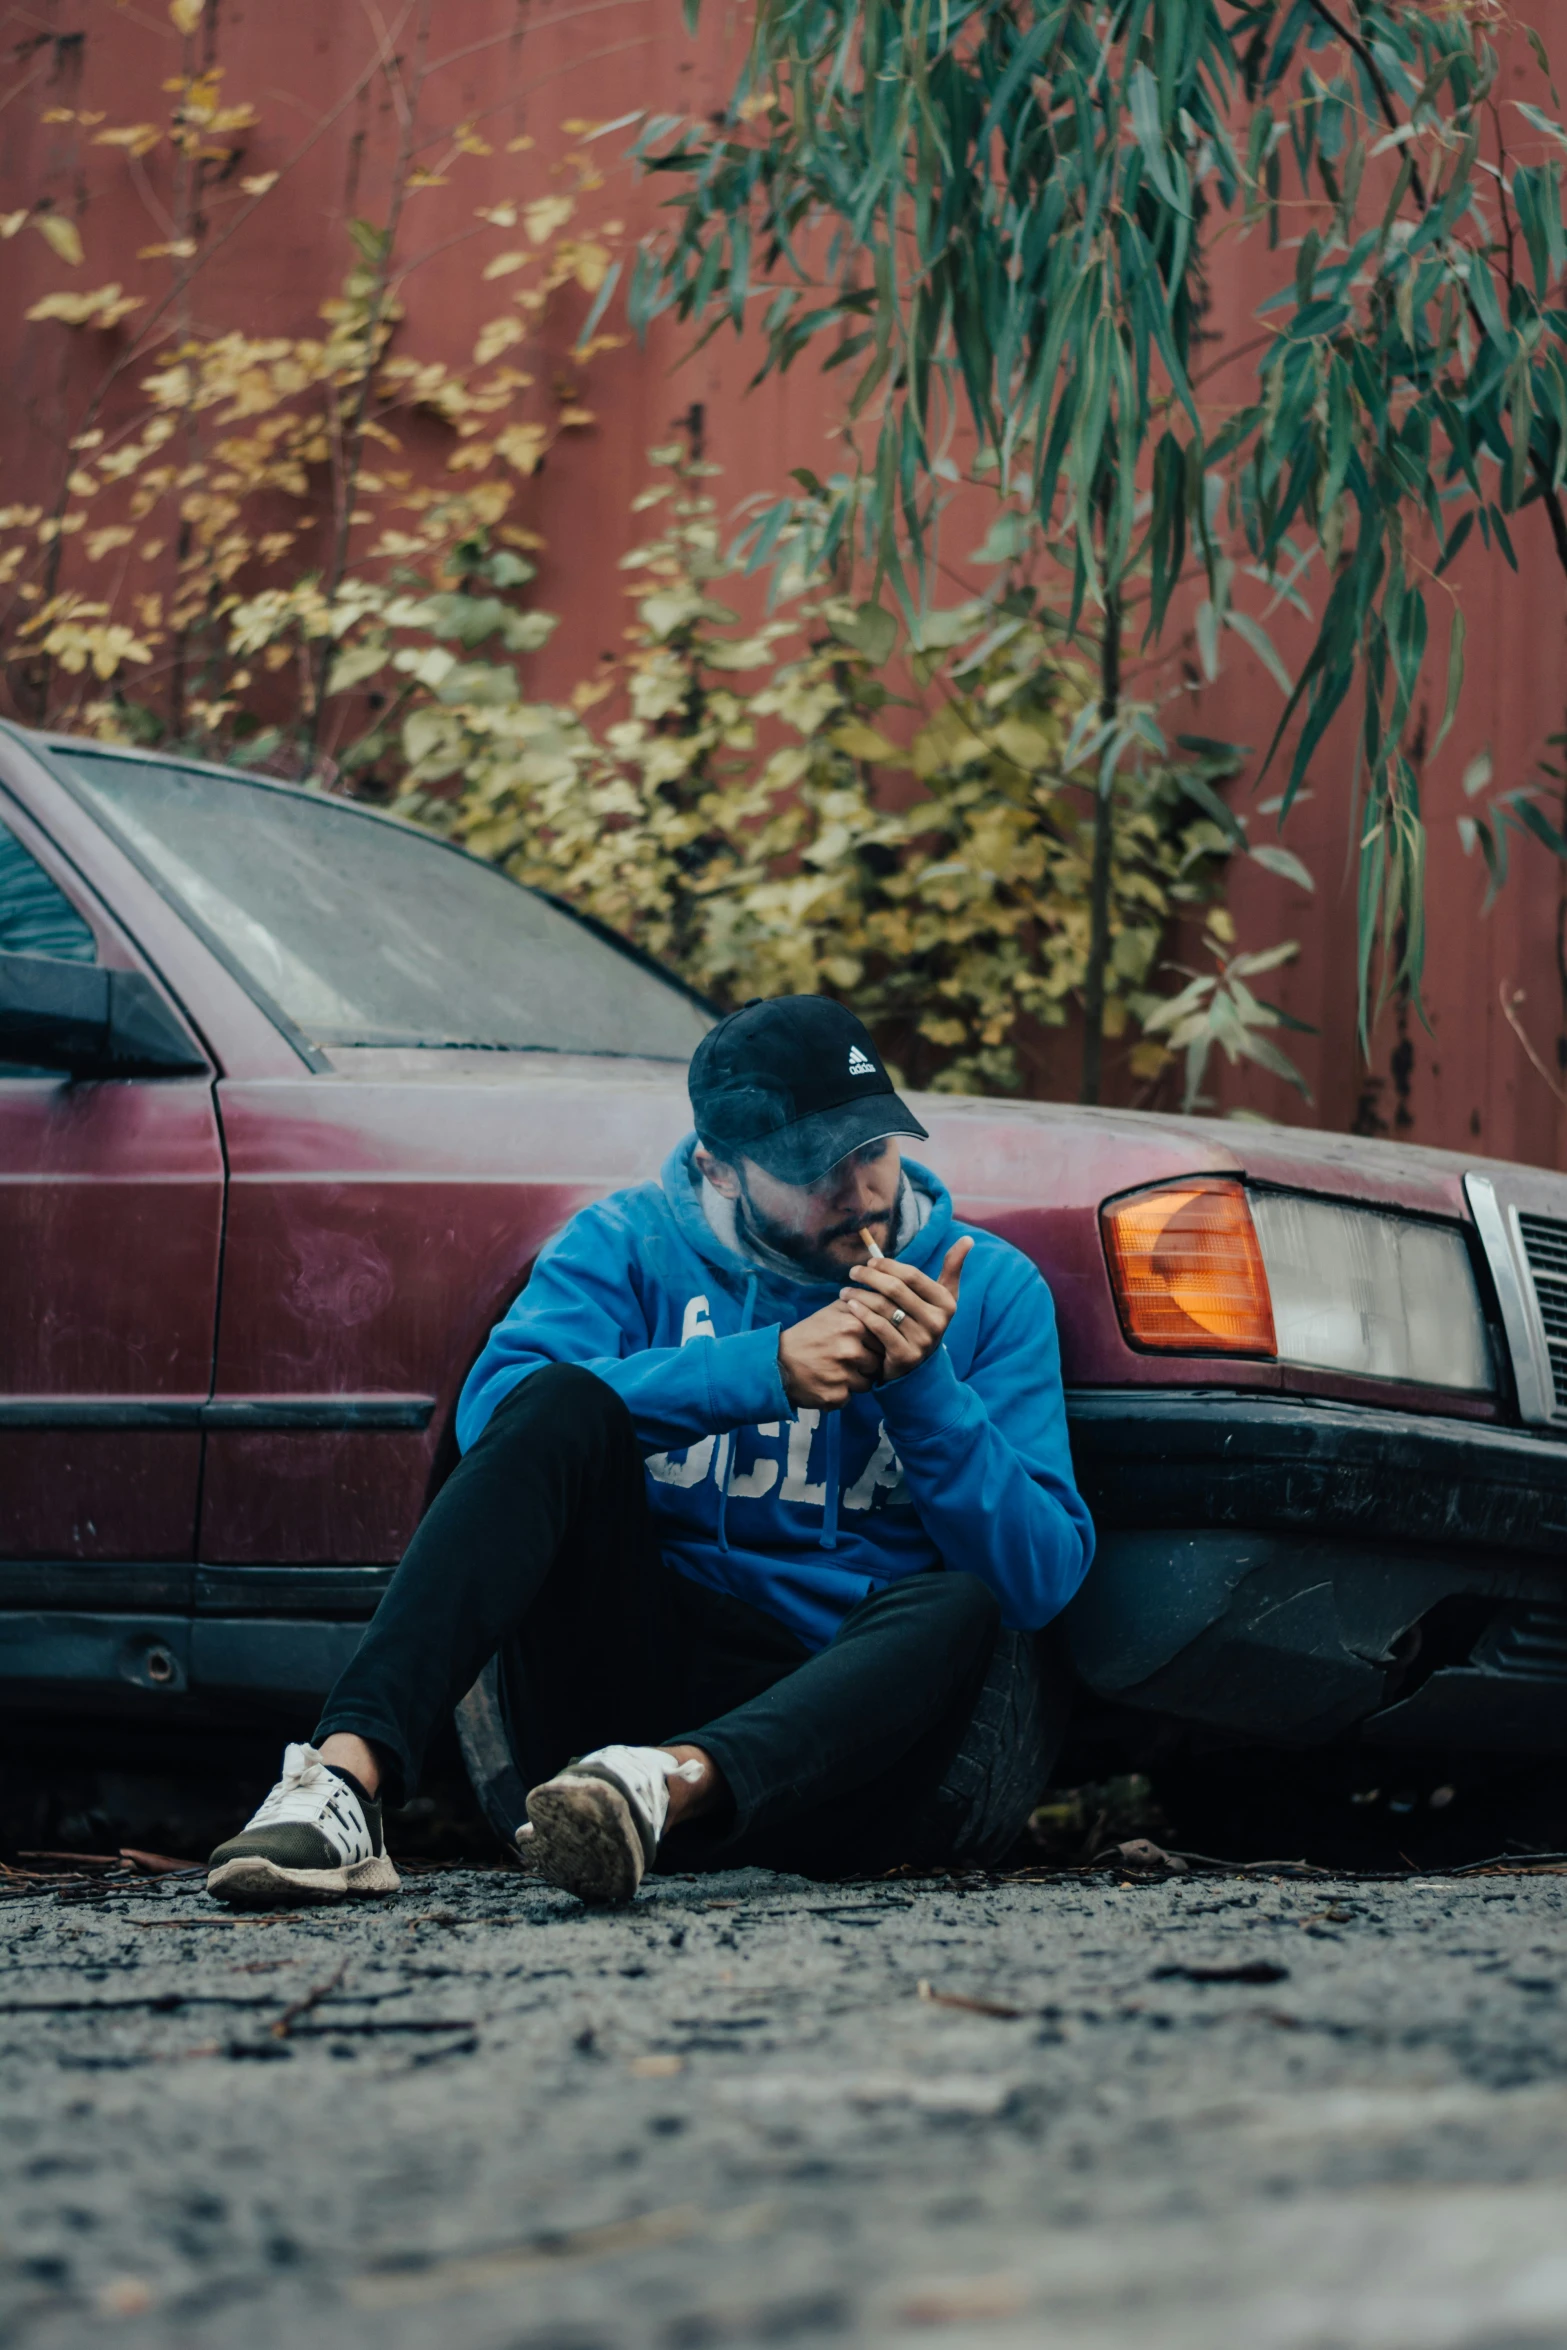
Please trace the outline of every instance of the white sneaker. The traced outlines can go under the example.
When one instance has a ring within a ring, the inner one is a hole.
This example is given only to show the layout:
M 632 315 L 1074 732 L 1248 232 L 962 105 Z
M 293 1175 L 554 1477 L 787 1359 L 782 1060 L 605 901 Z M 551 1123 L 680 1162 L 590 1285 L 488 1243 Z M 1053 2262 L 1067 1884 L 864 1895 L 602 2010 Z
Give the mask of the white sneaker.
M 400 1881 L 383 1845 L 381 1802 L 360 1794 L 308 1744 L 291 1744 L 286 1749 L 282 1776 L 242 1832 L 215 1850 L 209 1860 L 208 1893 L 235 1906 L 272 1906 L 382 1895 L 397 1891 Z
M 668 1816 L 670 1778 L 696 1785 L 703 1774 L 699 1761 L 678 1762 L 664 1750 L 642 1746 L 611 1745 L 585 1756 L 527 1795 L 528 1823 L 517 1831 L 517 1842 L 532 1869 L 590 1904 L 626 1903 L 636 1894 L 646 1869 L 651 1866 Z

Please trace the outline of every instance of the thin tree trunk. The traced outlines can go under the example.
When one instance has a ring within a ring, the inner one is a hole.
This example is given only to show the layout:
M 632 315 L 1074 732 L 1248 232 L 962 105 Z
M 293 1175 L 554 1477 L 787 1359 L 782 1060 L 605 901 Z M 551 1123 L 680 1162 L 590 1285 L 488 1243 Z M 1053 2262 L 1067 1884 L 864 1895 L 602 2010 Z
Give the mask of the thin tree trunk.
M 364 328 L 364 365 L 347 418 L 340 421 L 334 492 L 335 513 L 332 540 L 320 584 L 329 605 L 335 598 L 348 568 L 351 535 L 372 402 L 381 328 L 386 318 L 396 266 L 395 248 L 417 150 L 418 114 L 426 72 L 433 0 L 424 0 L 418 17 L 411 69 L 403 80 L 400 60 L 394 56 L 387 61 L 388 83 L 400 123 L 398 149 L 393 167 L 382 251 L 367 301 Z M 305 778 L 316 769 L 328 675 L 335 647 L 332 638 L 325 638 L 309 656 L 310 705 L 305 714 L 303 751 Z
M 1084 1031 L 1080 1102 L 1096 1105 L 1101 1092 L 1103 1029 L 1109 954 L 1114 772 L 1095 794 L 1093 859 L 1090 898 L 1091 923 L 1089 951 L 1084 984 Z M 1118 591 L 1106 599 L 1100 661 L 1100 718 L 1106 728 L 1115 725 L 1119 709 L 1122 612 Z

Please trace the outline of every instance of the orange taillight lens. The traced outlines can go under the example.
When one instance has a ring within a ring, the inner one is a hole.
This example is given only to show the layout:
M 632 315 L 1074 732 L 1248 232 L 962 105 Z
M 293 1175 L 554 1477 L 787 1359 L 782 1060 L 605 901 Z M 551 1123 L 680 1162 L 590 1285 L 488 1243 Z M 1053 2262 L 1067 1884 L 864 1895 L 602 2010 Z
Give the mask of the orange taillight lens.
M 1200 1177 L 1171 1184 L 1108 1203 L 1100 1212 L 1104 1241 L 1119 1313 L 1128 1339 L 1140 1347 L 1165 1351 L 1274 1355 L 1277 1348 L 1267 1278 L 1245 1190 L 1238 1181 Z

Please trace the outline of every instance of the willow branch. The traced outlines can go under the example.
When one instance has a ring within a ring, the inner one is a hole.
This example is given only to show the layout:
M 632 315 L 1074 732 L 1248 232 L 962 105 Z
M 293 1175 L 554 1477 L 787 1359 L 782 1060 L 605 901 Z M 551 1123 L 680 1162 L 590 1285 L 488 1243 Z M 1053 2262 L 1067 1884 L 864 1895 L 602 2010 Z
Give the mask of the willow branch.
M 1361 62 L 1376 93 L 1384 119 L 1390 129 L 1396 130 L 1401 127 L 1396 109 L 1384 78 L 1370 49 L 1357 33 L 1339 20 L 1323 0 L 1308 0 L 1316 15 L 1353 51 Z M 1426 210 L 1428 202 L 1418 166 L 1410 157 L 1411 189 L 1422 213 Z

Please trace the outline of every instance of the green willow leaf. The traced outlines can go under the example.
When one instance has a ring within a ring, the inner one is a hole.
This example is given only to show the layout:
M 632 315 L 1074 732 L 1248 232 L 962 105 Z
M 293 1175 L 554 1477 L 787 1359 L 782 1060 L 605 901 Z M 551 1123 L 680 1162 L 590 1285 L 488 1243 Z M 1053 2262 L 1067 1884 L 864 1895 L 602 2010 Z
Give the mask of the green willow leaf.
M 762 377 L 808 360 L 852 372 L 853 477 L 814 510 L 808 542 L 816 561 L 863 559 L 917 620 L 955 470 L 995 484 L 1008 514 L 1026 497 L 1035 584 L 1099 668 L 1107 709 L 1123 710 L 1114 648 L 1134 612 L 1151 656 L 1167 650 L 1197 551 L 1207 587 L 1193 620 L 1205 672 L 1233 633 L 1267 664 L 1285 704 L 1269 762 L 1292 729 L 1284 805 L 1303 787 L 1341 714 L 1357 724 L 1365 799 L 1357 955 L 1363 1031 L 1373 968 L 1419 984 L 1425 851 L 1419 787 L 1403 748 L 1428 685 L 1428 573 L 1413 566 L 1428 525 L 1446 574 L 1478 523 L 1485 551 L 1517 564 L 1508 516 L 1539 532 L 1541 490 L 1567 484 L 1567 309 L 1546 309 L 1567 274 L 1561 123 L 1537 104 L 1520 110 L 1549 148 L 1510 164 L 1512 246 L 1496 232 L 1496 183 L 1481 170 L 1502 64 L 1479 12 L 1429 9 L 1424 0 L 1360 0 L 1345 21 L 1314 0 L 950 0 L 756 0 L 750 49 L 728 114 L 648 127 L 636 150 L 676 199 L 633 273 L 628 307 L 640 332 L 665 307 L 703 337 L 766 302 Z M 1192 366 L 1209 373 L 1208 284 L 1237 231 L 1265 225 L 1277 259 L 1256 253 L 1258 350 L 1199 405 Z M 1230 609 L 1229 581 L 1247 570 L 1310 601 L 1310 639 L 1294 685 L 1261 621 Z M 1454 612 L 1439 741 L 1455 724 L 1464 674 L 1462 619 Z M 1493 861 L 1524 818 L 1502 809 L 1485 834 Z M 1026 559 L 996 545 L 998 599 Z M 790 531 L 773 545 L 775 570 L 808 543 Z M 737 107 L 767 92 L 772 113 Z
M 1184 794 L 1198 805 L 1224 832 L 1235 847 L 1243 851 L 1249 848 L 1248 837 L 1243 823 L 1203 776 L 1193 768 L 1178 771 L 1180 787 Z
M 1159 116 L 1158 88 L 1147 65 L 1140 60 L 1133 68 L 1129 84 L 1130 107 L 1134 132 L 1149 172 L 1159 192 L 1174 211 L 1185 213 L 1189 208 L 1172 175 Z
M 1251 848 L 1250 853 L 1253 862 L 1280 877 L 1291 881 L 1308 892 L 1314 891 L 1315 883 L 1308 869 L 1294 853 L 1276 843 L 1264 843 Z
M 1466 625 L 1461 605 L 1454 601 L 1450 630 L 1446 697 L 1442 719 L 1430 747 L 1433 757 L 1445 741 L 1454 721 L 1463 684 Z
M 1262 662 L 1283 693 L 1288 697 L 1294 690 L 1291 679 L 1267 631 L 1256 619 L 1242 612 L 1231 610 L 1225 614 L 1226 625 L 1241 637 Z
M 1567 838 L 1549 820 L 1533 798 L 1524 790 L 1504 795 L 1504 803 L 1519 823 L 1530 831 L 1557 858 L 1567 860 Z

